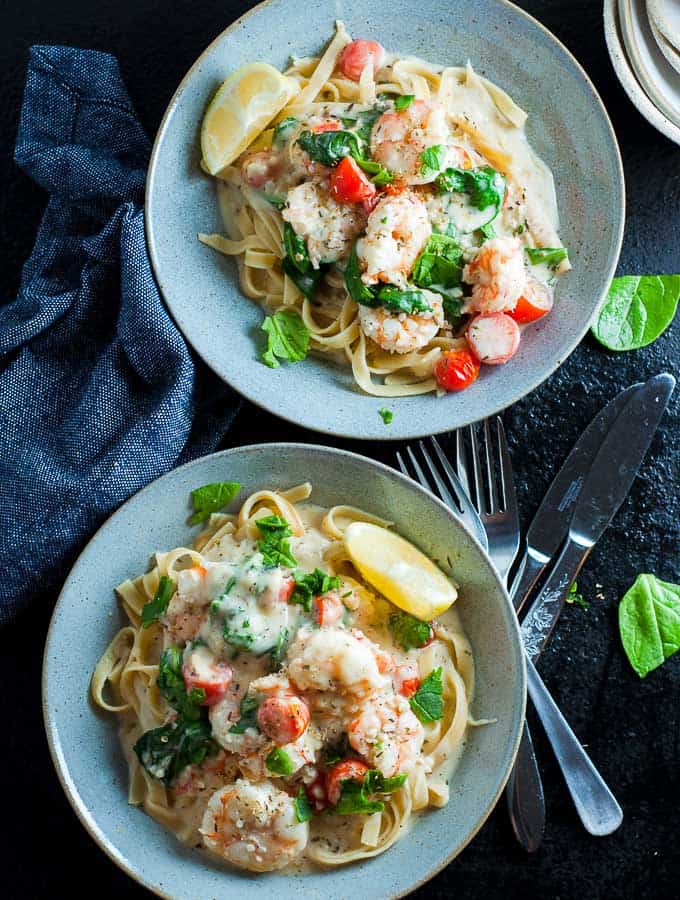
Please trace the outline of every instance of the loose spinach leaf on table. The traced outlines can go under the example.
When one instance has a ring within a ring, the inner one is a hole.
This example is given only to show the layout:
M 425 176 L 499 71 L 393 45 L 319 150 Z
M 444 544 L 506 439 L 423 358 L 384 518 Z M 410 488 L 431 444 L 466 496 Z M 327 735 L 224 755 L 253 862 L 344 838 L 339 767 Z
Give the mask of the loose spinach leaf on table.
M 680 275 L 644 275 L 640 276 L 624 276 L 613 279 L 605 302 L 592 329 L 593 336 L 609 350 L 620 351 L 638 349 L 651 343 L 665 331 L 674 318 L 680 297 Z
M 622 644 L 631 665 L 641 679 L 662 664 L 669 657 L 680 649 L 680 586 L 662 581 L 651 574 L 640 574 L 621 600 L 618 611 L 619 629 Z
M 240 483 L 228 482 L 219 482 L 205 485 L 191 491 L 192 504 L 195 512 L 190 521 L 192 525 L 207 520 L 213 512 L 217 512 L 232 501 L 237 495 L 241 487 Z
M 267 346 L 262 355 L 262 361 L 271 368 L 280 367 L 279 358 L 292 362 L 304 360 L 308 353 L 310 333 L 298 313 L 291 310 L 279 310 L 271 316 L 267 316 L 260 327 L 267 335 Z

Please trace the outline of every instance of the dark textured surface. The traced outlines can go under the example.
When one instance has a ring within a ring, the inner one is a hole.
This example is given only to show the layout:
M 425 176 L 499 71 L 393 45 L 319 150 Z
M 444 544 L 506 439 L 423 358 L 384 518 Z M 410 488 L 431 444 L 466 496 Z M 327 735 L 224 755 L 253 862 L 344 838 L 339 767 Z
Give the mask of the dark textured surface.
M 617 835 L 599 840 L 582 831 L 537 723 L 534 728 L 547 794 L 548 827 L 543 849 L 530 859 L 515 845 L 504 808 L 499 808 L 463 855 L 419 893 L 418 897 L 501 898 L 675 898 L 680 880 L 678 829 L 680 798 L 680 654 L 642 682 L 632 673 L 620 648 L 616 626 L 616 603 L 639 571 L 650 571 L 667 580 L 679 581 L 680 472 L 677 441 L 680 398 L 677 394 L 628 500 L 587 563 L 579 583 L 591 609 L 567 608 L 540 666 L 544 679 L 621 803 L 626 818 Z M 33 43 L 63 43 L 108 50 L 118 55 L 133 101 L 151 135 L 178 80 L 209 41 L 249 4 L 105 0 L 95 5 L 77 0 L 9 0 L 3 4 L 0 63 L 4 76 L 0 92 L 0 247 L 0 297 L 13 296 L 23 259 L 28 255 L 45 198 L 10 162 L 28 48 Z M 54 596 L 39 597 L 32 612 L 3 633 L 2 747 L 6 828 L 3 844 L 3 896 L 62 897 L 84 885 L 98 897 L 145 896 L 91 841 L 64 798 L 50 762 L 40 716 L 40 669 L 43 644 Z M 606 52 L 599 0 L 533 0 L 520 4 L 556 33 L 588 71 L 608 108 L 621 145 L 628 189 L 628 222 L 619 273 L 680 271 L 680 149 L 655 132 L 632 106 L 616 80 Z M 680 320 L 656 344 L 636 353 L 617 356 L 603 351 L 589 337 L 547 383 L 505 414 L 517 476 L 523 520 L 527 523 L 551 477 L 588 420 L 619 388 L 662 370 L 675 371 L 680 353 Z M 324 441 L 247 406 L 231 432 L 230 445 L 275 440 Z M 393 447 L 337 442 L 344 446 L 391 462 Z M 371 884 L 357 885 L 358 897 L 371 897 Z

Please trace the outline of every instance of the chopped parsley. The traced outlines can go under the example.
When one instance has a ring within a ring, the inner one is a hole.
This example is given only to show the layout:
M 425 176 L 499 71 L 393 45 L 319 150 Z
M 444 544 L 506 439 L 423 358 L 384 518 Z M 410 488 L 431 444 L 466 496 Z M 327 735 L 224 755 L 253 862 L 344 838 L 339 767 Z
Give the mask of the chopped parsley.
M 410 705 L 414 713 L 422 723 L 427 723 L 442 719 L 444 709 L 442 695 L 443 690 L 442 677 L 442 668 L 440 667 L 431 671 L 429 675 L 424 679 L 416 692 L 409 700 Z
M 566 602 L 570 604 L 574 604 L 585 610 L 589 609 L 590 604 L 582 595 L 578 590 L 577 582 L 576 581 L 572 583 L 566 598 Z
M 378 411 L 385 425 L 389 425 L 393 420 L 393 413 L 390 409 L 382 408 L 378 410 Z
M 158 587 L 152 599 L 146 603 L 142 609 L 141 618 L 142 627 L 147 628 L 161 617 L 166 611 L 175 588 L 174 581 L 168 576 L 161 576 Z
M 300 572 L 294 572 L 295 586 L 289 602 L 301 605 L 306 612 L 310 611 L 313 598 L 324 594 L 332 590 L 340 589 L 341 583 L 339 576 L 331 576 L 317 568 L 311 573 L 306 575 Z
M 194 514 L 189 522 L 193 525 L 200 523 L 208 519 L 212 513 L 221 509 L 230 503 L 238 495 L 242 484 L 233 482 L 218 482 L 208 484 L 191 491 L 191 499 L 194 510 Z
M 406 774 L 396 776 L 388 778 L 384 777 L 380 771 L 375 769 L 368 769 L 362 781 L 348 779 L 341 781 L 341 793 L 337 805 L 331 810 L 340 815 L 353 814 L 370 814 L 384 811 L 384 803 L 379 800 L 371 799 L 377 794 L 389 794 L 401 788 L 406 780 Z
M 262 536 L 262 540 L 257 543 L 257 550 L 262 554 L 265 567 L 270 568 L 282 565 L 293 568 L 297 565 L 297 561 L 293 555 L 288 538 L 293 534 L 288 521 L 276 514 L 256 519 L 256 525 Z

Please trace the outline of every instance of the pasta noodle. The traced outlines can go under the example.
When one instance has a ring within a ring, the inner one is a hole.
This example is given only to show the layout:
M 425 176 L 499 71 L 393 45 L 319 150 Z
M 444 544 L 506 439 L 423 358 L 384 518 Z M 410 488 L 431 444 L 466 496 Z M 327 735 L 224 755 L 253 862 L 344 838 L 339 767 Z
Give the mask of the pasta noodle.
M 347 74 L 342 55 L 354 46 L 341 21 L 322 56 L 295 59 L 285 73 L 300 88 L 276 119 L 277 123 L 295 122 L 285 139 L 272 127 L 260 134 L 245 154 L 217 175 L 217 192 L 227 234 L 198 234 L 204 244 L 237 260 L 241 290 L 273 314 L 283 311 L 298 313 L 309 336 L 309 349 L 350 366 L 356 384 L 367 394 L 384 397 L 411 396 L 459 388 L 436 376 L 437 364 L 447 352 L 469 350 L 480 356 L 479 345 L 466 339 L 471 315 L 513 311 L 522 298 L 531 304 L 533 319 L 549 311 L 556 274 L 569 270 L 566 253 L 547 265 L 524 260 L 523 247 L 562 249 L 552 175 L 530 148 L 523 130 L 527 116 L 502 89 L 476 74 L 471 65 L 446 68 L 417 58 L 386 55 L 377 69 L 370 55 L 358 74 Z M 332 180 L 334 171 L 299 149 L 298 136 L 342 128 L 353 137 L 359 135 L 374 173 L 377 159 L 389 183 L 375 186 L 357 169 L 366 198 L 362 200 Z M 466 199 L 461 187 L 435 189 L 436 176 L 447 164 L 460 169 L 491 167 L 506 180 L 493 214 L 487 211 L 492 200 Z M 418 272 L 417 260 L 429 252 L 428 236 L 442 232 L 457 242 L 460 268 L 449 270 L 447 285 Z M 284 225 L 305 242 L 312 267 L 300 278 L 284 244 Z M 353 241 L 364 287 L 374 285 L 373 300 L 360 299 L 345 281 Z M 516 349 L 520 331 L 508 349 L 497 329 L 498 359 L 481 355 L 482 361 L 504 362 Z M 386 283 L 409 297 L 416 291 L 420 301 L 388 299 L 376 291 Z M 412 214 L 402 225 L 404 196 L 428 222 L 421 231 Z M 410 131 L 404 129 L 409 113 L 393 104 L 404 97 L 420 117 Z M 427 149 L 445 152 L 437 167 L 426 173 L 422 159 Z M 521 323 L 534 320 L 524 311 L 516 320 Z M 394 223 L 391 235 L 379 223 Z M 315 288 L 305 286 L 313 275 Z
M 308 482 L 285 491 L 261 490 L 247 497 L 236 514 L 213 513 L 193 545 L 155 554 L 151 571 L 119 585 L 116 591 L 127 620 L 103 654 L 92 675 L 91 692 L 96 705 L 119 718 L 119 735 L 129 772 L 129 802 L 140 807 L 185 843 L 202 843 L 238 865 L 261 872 L 304 860 L 309 864 L 336 866 L 383 853 L 405 833 L 418 811 L 448 803 L 448 781 L 465 739 L 474 687 L 472 650 L 453 610 L 444 614 L 430 632 L 430 642 L 399 643 L 393 622 L 396 609 L 362 581 L 343 543 L 347 526 L 358 521 L 387 529 L 391 523 L 354 507 L 341 504 L 325 511 L 308 503 L 313 487 Z M 361 753 L 380 782 L 381 801 L 370 808 L 314 817 L 309 825 L 286 810 L 300 792 L 311 799 L 321 778 L 325 803 L 337 803 L 330 780 L 335 766 L 360 765 Z M 421 684 L 435 675 L 441 679 L 442 714 L 419 722 L 404 697 L 413 693 L 409 679 Z M 266 816 L 283 818 L 291 838 L 278 844 L 282 826 L 262 826 L 248 836 L 248 851 L 242 860 L 224 829 L 248 828 L 248 811 L 262 799 Z M 262 706 L 288 704 L 284 727 L 290 728 L 291 702 L 310 710 L 306 731 L 267 741 L 273 734 Z M 291 599 L 286 564 L 315 569 L 317 599 L 307 613 Z M 166 777 L 176 734 L 186 727 L 185 741 L 204 726 L 207 754 L 184 757 L 171 778 Z M 236 618 L 222 618 L 215 633 L 219 604 L 235 596 L 230 615 L 247 614 L 252 635 L 233 644 L 223 627 L 238 632 Z M 272 620 L 284 627 L 286 650 L 275 658 L 265 639 Z M 324 762 L 346 727 L 350 745 L 340 763 Z M 170 578 L 172 596 L 150 621 L 147 604 L 156 604 Z M 246 700 L 257 697 L 257 726 L 239 727 L 248 715 Z M 282 553 L 287 563 L 262 567 L 265 553 Z M 161 735 L 160 756 L 149 755 L 149 736 Z M 289 761 L 290 769 L 272 769 L 272 752 Z M 278 544 L 266 546 L 266 526 L 280 531 Z M 192 691 L 203 690 L 202 706 L 191 706 Z M 220 696 L 212 694 L 217 675 L 224 675 Z M 173 670 L 168 661 L 176 650 L 181 670 Z M 225 824 L 234 803 L 246 806 Z M 341 618 L 324 618 L 336 609 Z M 403 772 L 392 786 L 389 778 Z

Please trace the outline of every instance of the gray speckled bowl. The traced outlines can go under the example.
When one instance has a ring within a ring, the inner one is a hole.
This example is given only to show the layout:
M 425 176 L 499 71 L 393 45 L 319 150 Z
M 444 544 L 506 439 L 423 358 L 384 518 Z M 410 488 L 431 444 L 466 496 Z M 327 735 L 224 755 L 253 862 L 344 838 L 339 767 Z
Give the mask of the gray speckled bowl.
M 172 314 L 187 339 L 215 372 L 253 402 L 295 423 L 330 434 L 367 439 L 401 439 L 447 431 L 504 409 L 540 384 L 567 358 L 586 332 L 606 292 L 618 258 L 624 222 L 624 185 L 619 150 L 607 115 L 589 79 L 568 51 L 542 26 L 518 8 L 501 0 L 463 0 L 443 5 L 440 0 L 393 0 L 388 17 L 371 2 L 268 0 L 239 19 L 209 46 L 186 76 L 171 101 L 156 138 L 149 171 L 146 205 L 148 245 L 157 279 Z M 354 384 L 350 371 L 317 358 L 271 371 L 258 361 L 265 337 L 259 330 L 264 311 L 239 293 L 235 263 L 196 241 L 196 232 L 222 231 L 212 180 L 201 173 L 198 134 L 205 106 L 222 79 L 248 61 L 265 60 L 283 69 L 290 55 L 317 53 L 332 34 L 334 19 L 343 18 L 352 35 L 379 39 L 388 49 L 446 64 L 464 64 L 468 57 L 480 72 L 506 89 L 529 114 L 528 133 L 534 147 L 555 173 L 564 242 L 569 248 L 575 270 L 560 282 L 554 311 L 545 321 L 527 328 L 518 354 L 504 368 L 486 367 L 474 385 L 457 395 L 386 399 L 364 395 Z M 395 411 L 393 423 L 386 429 L 377 411 L 385 406 Z
M 52 619 L 44 656 L 43 685 L 44 718 L 52 757 L 64 789 L 82 823 L 107 854 L 131 876 L 160 895 L 176 898 L 254 897 L 266 892 L 283 900 L 300 896 L 337 900 L 355 895 L 357 882 L 366 886 L 361 895 L 376 898 L 401 896 L 436 873 L 471 840 L 493 808 L 508 777 L 517 748 L 525 709 L 525 671 L 520 635 L 508 598 L 487 556 L 476 541 L 440 502 L 393 470 L 355 454 L 309 445 L 271 444 L 229 450 L 190 463 L 157 480 L 123 505 L 95 535 L 76 563 L 64 587 Z M 472 730 L 451 786 L 450 805 L 427 813 L 403 840 L 383 855 L 358 865 L 302 876 L 271 875 L 251 876 L 223 866 L 201 851 L 185 849 L 155 821 L 127 803 L 127 775 L 118 743 L 115 718 L 96 711 L 89 699 L 89 682 L 95 663 L 123 621 L 111 589 L 122 580 L 145 571 L 150 553 L 189 542 L 196 530 L 186 527 L 190 489 L 218 480 L 237 480 L 245 486 L 241 496 L 264 486 L 287 487 L 310 479 L 315 487 L 312 499 L 321 505 L 350 502 L 394 521 L 397 530 L 443 564 L 461 586 L 458 607 L 476 657 L 477 692 L 472 711 L 477 718 L 497 718 L 497 723 Z

